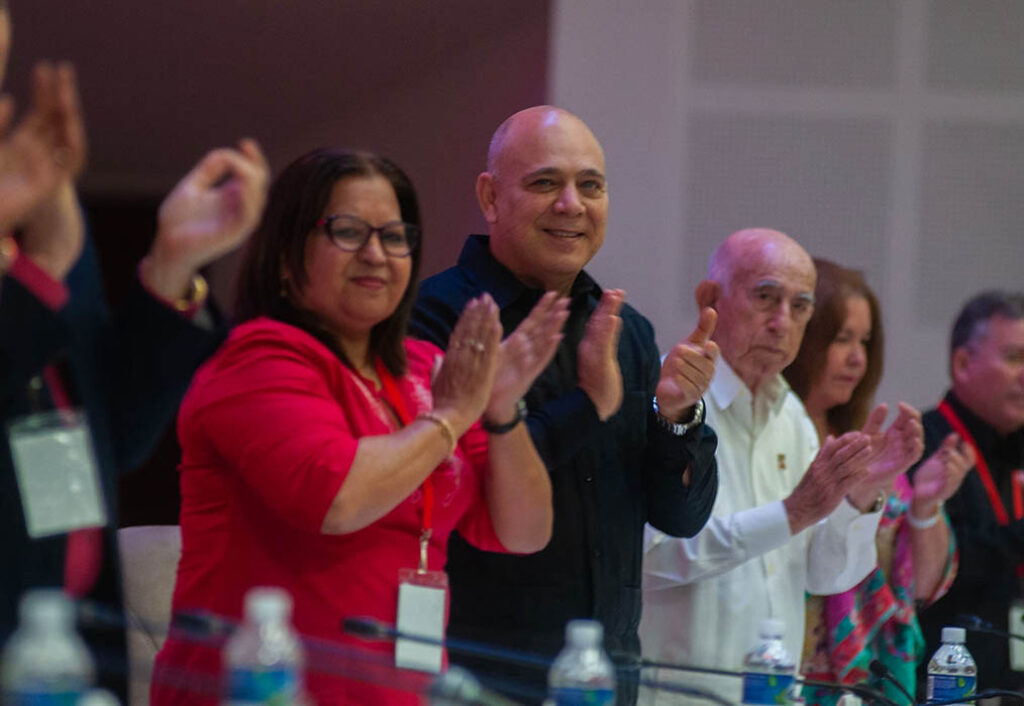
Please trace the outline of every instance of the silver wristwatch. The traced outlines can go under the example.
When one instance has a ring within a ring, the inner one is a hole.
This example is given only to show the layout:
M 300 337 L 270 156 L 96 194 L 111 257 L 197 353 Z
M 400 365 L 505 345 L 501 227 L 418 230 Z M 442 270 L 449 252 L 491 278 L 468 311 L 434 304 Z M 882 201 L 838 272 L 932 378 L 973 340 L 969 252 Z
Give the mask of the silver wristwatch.
M 656 396 L 652 398 L 652 405 L 656 420 L 660 426 L 676 436 L 683 436 L 699 424 L 703 423 L 705 416 L 705 404 L 703 399 L 699 399 L 693 408 L 693 413 L 689 421 L 681 423 L 677 422 L 673 422 L 660 414 L 657 398 Z

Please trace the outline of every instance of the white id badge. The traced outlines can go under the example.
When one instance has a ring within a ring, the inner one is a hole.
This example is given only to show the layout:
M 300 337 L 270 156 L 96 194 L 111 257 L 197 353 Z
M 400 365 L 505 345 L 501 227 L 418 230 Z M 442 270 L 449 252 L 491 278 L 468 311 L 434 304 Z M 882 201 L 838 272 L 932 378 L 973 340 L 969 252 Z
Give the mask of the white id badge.
M 1024 638 L 1024 603 L 1019 602 L 1015 602 L 1009 607 L 1008 630 L 1011 634 Z M 1010 666 L 1015 671 L 1024 672 L 1024 643 L 1019 639 L 1009 639 L 1010 655 Z
M 84 528 L 105 526 L 107 520 L 94 452 L 85 415 L 75 410 L 59 410 L 52 412 L 33 415 L 16 420 L 6 427 L 29 537 L 36 538 L 50 536 Z
M 439 643 L 443 641 L 447 602 L 448 582 L 446 573 L 438 571 L 418 571 L 414 569 L 402 569 L 399 576 L 399 595 L 396 627 L 399 633 L 421 637 L 431 642 Z M 397 667 L 439 674 L 442 668 L 443 652 L 441 645 L 404 638 L 397 638 L 395 649 L 395 662 Z

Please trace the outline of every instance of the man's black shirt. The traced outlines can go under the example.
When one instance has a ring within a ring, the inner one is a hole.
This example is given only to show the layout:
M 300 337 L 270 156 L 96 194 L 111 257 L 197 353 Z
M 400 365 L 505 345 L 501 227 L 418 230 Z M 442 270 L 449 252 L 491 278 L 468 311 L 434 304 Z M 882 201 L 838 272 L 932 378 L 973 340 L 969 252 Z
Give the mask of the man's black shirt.
M 601 424 L 594 405 L 577 383 L 576 355 L 587 321 L 601 297 L 601 288 L 583 271 L 571 287 L 570 313 L 558 351 L 526 396 L 530 434 L 552 478 L 555 530 L 546 549 L 526 557 L 477 551 L 455 533 L 450 540 L 448 565 L 451 587 L 450 635 L 552 655 L 562 647 L 565 623 L 574 618 L 594 618 L 604 623 L 606 648 L 639 653 L 643 523 L 647 522 L 672 536 L 693 536 L 702 528 L 710 514 L 717 490 L 716 437 L 710 428 L 702 424 L 679 438 L 657 425 L 651 403 L 661 368 L 651 323 L 624 303 L 618 357 L 625 388 L 621 410 Z M 491 255 L 487 236 L 470 236 L 456 266 L 422 282 L 410 329 L 412 334 L 444 347 L 466 302 L 487 291 L 497 302 L 505 334 L 512 333 L 544 293 L 526 286 Z M 688 465 L 692 473 L 688 488 L 680 479 Z
M 958 625 L 963 614 L 977 615 L 1002 631 L 1008 631 L 1008 611 L 1012 602 L 1021 597 L 1017 566 L 1024 562 L 1024 520 L 1013 520 L 1012 471 L 1024 468 L 1024 428 L 1004 437 L 968 409 L 953 393 L 948 392 L 946 401 L 974 439 L 988 466 L 1011 521 L 1005 526 L 999 525 L 981 478 L 975 470 L 969 471 L 958 490 L 945 504 L 956 539 L 959 558 L 958 573 L 948 593 L 920 613 L 919 617 L 926 641 L 926 655 L 930 656 L 939 647 L 941 627 Z M 1024 685 L 1024 674 L 1013 672 L 1009 666 L 1009 646 L 1006 638 L 972 632 L 967 635 L 967 646 L 979 668 L 978 689 L 997 688 L 1019 689 Z M 949 423 L 938 410 L 931 410 L 921 417 L 925 432 L 925 450 L 922 458 L 926 459 L 937 449 L 952 430 Z M 928 664 L 926 660 L 921 666 L 922 675 Z

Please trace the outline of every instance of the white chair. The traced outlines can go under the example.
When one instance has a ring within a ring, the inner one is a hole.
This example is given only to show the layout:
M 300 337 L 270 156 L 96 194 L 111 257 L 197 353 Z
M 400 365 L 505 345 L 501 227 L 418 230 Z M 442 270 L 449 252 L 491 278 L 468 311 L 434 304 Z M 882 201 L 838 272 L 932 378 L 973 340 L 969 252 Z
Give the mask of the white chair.
M 129 706 L 148 706 L 150 679 L 155 657 L 163 644 L 170 624 L 172 596 L 178 561 L 181 554 L 181 537 L 179 525 L 163 526 L 143 526 L 123 528 L 118 531 L 118 541 L 121 564 L 126 626 L 126 635 L 129 665 Z

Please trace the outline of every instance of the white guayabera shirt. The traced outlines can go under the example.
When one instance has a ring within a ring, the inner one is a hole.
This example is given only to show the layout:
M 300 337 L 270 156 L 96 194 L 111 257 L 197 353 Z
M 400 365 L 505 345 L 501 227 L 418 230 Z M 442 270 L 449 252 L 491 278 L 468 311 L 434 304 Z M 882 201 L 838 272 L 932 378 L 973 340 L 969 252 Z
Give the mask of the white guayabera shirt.
M 845 500 L 831 515 L 814 526 L 792 537 L 782 501 L 795 487 L 818 451 L 817 433 L 798 398 L 779 374 L 754 396 L 732 369 L 720 358 L 706 400 L 706 422 L 717 432 L 719 488 L 711 519 L 695 538 L 675 539 L 647 526 L 645 531 L 643 591 L 643 617 L 640 629 L 643 656 L 651 660 L 735 670 L 742 669 L 743 656 L 756 644 L 758 623 L 766 617 L 778 618 L 785 622 L 784 644 L 795 661 L 800 662 L 805 622 L 805 593 L 828 594 L 846 591 L 861 581 L 876 566 L 875 535 L 881 512 L 862 514 Z M 737 704 L 741 698 L 741 681 L 735 678 L 692 674 L 659 669 L 644 677 L 707 688 Z M 681 695 L 642 689 L 640 704 L 679 704 L 691 702 Z

